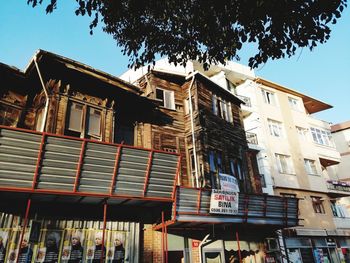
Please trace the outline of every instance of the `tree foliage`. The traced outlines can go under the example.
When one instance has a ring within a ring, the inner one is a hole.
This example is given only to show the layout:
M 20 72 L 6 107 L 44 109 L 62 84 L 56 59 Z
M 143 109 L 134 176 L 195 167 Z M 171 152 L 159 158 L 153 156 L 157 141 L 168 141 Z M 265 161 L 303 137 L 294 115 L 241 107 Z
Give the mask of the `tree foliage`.
M 293 56 L 297 49 L 306 47 L 311 50 L 319 44 L 325 42 L 329 39 L 331 31 L 329 25 L 335 23 L 347 5 L 347 0 L 199 0 L 74 0 L 77 2 L 76 15 L 87 15 L 91 17 L 90 32 L 101 22 L 104 32 L 112 35 L 125 54 L 129 56 L 129 65 L 138 67 L 155 61 L 155 54 L 168 57 L 170 62 L 183 65 L 189 60 L 198 60 L 206 65 L 214 63 L 225 63 L 226 60 L 239 59 L 238 52 L 243 46 L 250 42 L 255 42 L 258 47 L 258 53 L 249 59 L 249 66 L 254 68 L 270 59 L 275 59 Z M 47 0 L 46 13 L 54 12 L 58 4 L 58 0 Z M 42 4 L 43 0 L 27 0 L 28 4 L 35 6 Z

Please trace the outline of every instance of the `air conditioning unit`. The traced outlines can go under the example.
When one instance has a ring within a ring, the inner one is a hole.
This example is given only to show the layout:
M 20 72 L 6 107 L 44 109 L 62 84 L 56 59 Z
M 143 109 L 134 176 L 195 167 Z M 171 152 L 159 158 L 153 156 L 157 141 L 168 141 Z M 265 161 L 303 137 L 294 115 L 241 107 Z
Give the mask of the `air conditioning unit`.
M 265 239 L 267 252 L 279 251 L 280 250 L 278 240 L 277 238 L 267 238 Z

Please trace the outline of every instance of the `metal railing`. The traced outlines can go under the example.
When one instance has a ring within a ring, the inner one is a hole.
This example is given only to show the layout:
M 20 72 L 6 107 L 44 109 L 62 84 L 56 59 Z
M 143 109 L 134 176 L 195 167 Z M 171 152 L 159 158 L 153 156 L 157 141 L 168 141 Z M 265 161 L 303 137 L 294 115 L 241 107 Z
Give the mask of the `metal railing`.
M 258 145 L 258 139 L 256 134 L 255 133 L 247 132 L 246 133 L 246 138 L 248 143 Z
M 180 156 L 175 153 L 170 153 L 118 144 L 113 144 L 52 134 L 35 132 L 27 130 L 0 126 L 0 191 L 55 194 L 60 195 L 67 195 L 134 198 L 171 202 L 174 198 L 176 181 L 180 165 Z
M 289 227 L 298 225 L 298 199 L 276 196 L 239 193 L 238 213 L 234 215 L 226 215 L 210 214 L 210 206 L 211 190 L 182 187 L 177 187 L 176 202 L 173 207 L 173 220 L 179 222 L 201 222 L 212 223 L 216 222 L 227 223 L 248 223 L 266 225 L 276 225 L 287 226 Z

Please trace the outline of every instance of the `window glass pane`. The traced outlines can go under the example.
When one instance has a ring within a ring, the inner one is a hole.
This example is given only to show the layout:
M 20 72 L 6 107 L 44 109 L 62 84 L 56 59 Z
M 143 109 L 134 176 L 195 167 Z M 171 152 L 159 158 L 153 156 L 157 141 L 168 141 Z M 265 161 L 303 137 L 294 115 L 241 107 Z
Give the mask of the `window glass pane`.
M 163 103 L 164 106 L 164 94 L 163 90 L 159 89 L 156 89 L 156 99 L 161 100 Z
M 71 130 L 81 132 L 82 120 L 83 109 L 83 105 L 76 103 L 73 102 L 71 105 L 70 110 L 69 121 L 68 128 Z
M 209 159 L 210 171 L 215 172 L 216 172 L 215 164 L 214 157 L 215 159 L 214 154 L 214 153 L 215 152 L 211 151 L 209 153 Z
M 36 128 L 37 131 L 41 131 L 42 125 L 43 125 L 44 115 L 44 108 L 40 108 L 37 112 Z
M 164 106 L 167 108 L 171 109 L 175 109 L 174 100 L 174 92 L 170 91 L 164 91 Z
M 217 99 L 216 95 L 213 95 L 212 98 L 212 109 L 214 114 L 216 115 L 218 114 Z
M 89 135 L 96 136 L 100 136 L 101 128 L 101 111 L 98 110 L 93 108 L 89 108 L 89 117 L 87 121 L 87 132 Z
M 20 117 L 21 111 L 21 110 L 7 105 L 1 104 L 0 105 L 0 125 L 10 126 L 12 127 L 16 127 Z

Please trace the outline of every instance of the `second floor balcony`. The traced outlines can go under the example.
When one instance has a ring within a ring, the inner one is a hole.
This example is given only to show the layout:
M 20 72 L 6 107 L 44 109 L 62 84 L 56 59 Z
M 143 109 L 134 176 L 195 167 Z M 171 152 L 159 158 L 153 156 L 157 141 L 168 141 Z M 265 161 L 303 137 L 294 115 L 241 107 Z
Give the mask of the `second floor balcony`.
M 176 184 L 180 165 L 180 158 L 179 154 L 140 148 L 118 144 L 113 144 L 90 140 L 24 130 L 0 126 L 0 191 L 23 194 L 59 196 L 70 196 L 80 198 L 118 199 L 124 202 L 173 202 Z

